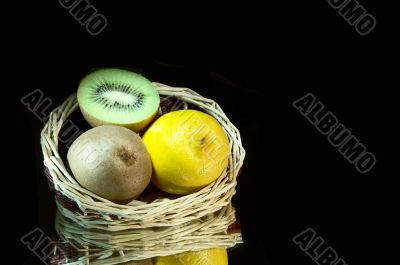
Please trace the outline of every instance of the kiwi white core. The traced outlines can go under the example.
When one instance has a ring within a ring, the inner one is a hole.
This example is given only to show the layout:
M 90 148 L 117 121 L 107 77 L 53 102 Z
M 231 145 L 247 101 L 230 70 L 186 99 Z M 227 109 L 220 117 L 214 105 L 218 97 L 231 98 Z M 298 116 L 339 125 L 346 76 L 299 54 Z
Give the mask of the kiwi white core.
M 150 81 L 142 76 L 130 71 L 118 69 L 100 69 L 86 76 L 81 82 L 79 86 L 77 96 L 80 107 L 87 113 L 104 123 L 115 124 L 121 124 L 119 125 L 138 123 L 144 121 L 153 115 L 158 110 L 160 99 L 158 93 Z

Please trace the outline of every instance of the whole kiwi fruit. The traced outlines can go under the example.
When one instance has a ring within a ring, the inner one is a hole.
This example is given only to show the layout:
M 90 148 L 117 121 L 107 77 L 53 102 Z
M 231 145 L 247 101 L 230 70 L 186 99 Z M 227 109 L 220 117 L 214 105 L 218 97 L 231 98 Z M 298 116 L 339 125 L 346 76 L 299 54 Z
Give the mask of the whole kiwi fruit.
M 91 129 L 79 136 L 72 144 L 68 151 L 67 158 L 71 170 L 74 176 L 80 185 L 90 191 L 102 197 L 115 202 L 124 202 L 136 198 L 146 187 L 150 182 L 152 171 L 152 166 L 150 157 L 139 135 L 136 133 L 126 128 L 112 125 L 103 125 Z

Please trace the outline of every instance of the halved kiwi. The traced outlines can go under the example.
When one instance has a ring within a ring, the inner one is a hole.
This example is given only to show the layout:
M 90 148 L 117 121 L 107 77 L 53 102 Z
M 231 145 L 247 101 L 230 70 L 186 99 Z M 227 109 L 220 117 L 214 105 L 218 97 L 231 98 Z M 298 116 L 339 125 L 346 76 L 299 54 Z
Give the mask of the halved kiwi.
M 130 71 L 119 69 L 107 68 L 97 70 L 84 77 L 80 83 L 77 94 L 78 102 L 83 115 L 88 123 L 94 127 L 109 124 L 122 126 L 130 129 L 136 132 L 139 132 L 150 123 L 157 113 L 160 102 L 160 96 L 150 81 L 142 76 Z

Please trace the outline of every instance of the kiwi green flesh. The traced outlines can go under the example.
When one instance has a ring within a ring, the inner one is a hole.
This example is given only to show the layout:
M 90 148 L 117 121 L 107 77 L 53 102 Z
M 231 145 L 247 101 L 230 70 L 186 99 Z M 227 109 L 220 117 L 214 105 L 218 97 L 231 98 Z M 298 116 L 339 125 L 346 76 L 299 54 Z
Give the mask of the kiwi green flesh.
M 86 76 L 80 83 L 77 96 L 80 107 L 86 118 L 92 118 L 93 121 L 88 123 L 100 123 L 93 126 L 97 126 L 103 124 L 116 124 L 129 127 L 129 125 L 144 122 L 154 116 L 158 109 L 160 101 L 160 96 L 150 81 L 140 75 L 129 71 L 118 69 L 100 69 Z
M 147 119 L 140 122 L 126 123 L 121 124 L 113 122 L 107 122 L 103 120 L 99 119 L 94 116 L 91 115 L 82 108 L 81 107 L 81 111 L 87 122 L 93 127 L 97 127 L 103 125 L 115 125 L 124 127 L 132 130 L 133 131 L 138 133 L 144 129 L 142 128 L 146 128 L 148 124 L 150 124 L 154 118 L 157 114 L 157 112 L 156 112 L 151 116 Z

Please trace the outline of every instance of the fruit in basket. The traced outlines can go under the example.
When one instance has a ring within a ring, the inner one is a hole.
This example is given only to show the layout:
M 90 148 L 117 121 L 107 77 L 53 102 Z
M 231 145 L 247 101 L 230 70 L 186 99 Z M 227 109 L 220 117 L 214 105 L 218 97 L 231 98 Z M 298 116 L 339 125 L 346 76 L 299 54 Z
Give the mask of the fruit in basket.
M 215 248 L 213 249 L 209 249 L 200 251 L 192 252 L 188 252 L 171 256 L 159 257 L 155 258 L 155 265 L 228 265 L 228 259 L 227 250 L 222 248 Z
M 77 94 L 78 103 L 82 113 L 88 123 L 94 127 L 106 124 L 110 124 L 122 126 L 130 129 L 136 132 L 139 132 L 150 123 L 157 113 L 160 102 L 160 96 L 150 81 L 142 76 L 130 71 L 110 68 L 111 69 L 101 69 L 93 72 L 84 77 L 80 83 Z
M 71 171 L 81 186 L 94 193 L 102 197 L 115 202 L 129 200 L 138 196 L 146 187 L 150 182 L 152 171 L 151 161 L 148 152 L 139 135 L 128 129 L 123 127 L 111 125 L 104 125 L 90 129 L 78 137 L 72 144 L 68 152 L 67 157 Z
M 153 176 L 152 180 L 155 185 L 162 190 L 169 193 L 182 195 L 191 193 L 197 191 L 217 179 L 221 174 L 227 165 L 230 150 L 229 141 L 223 129 L 216 119 L 210 115 L 196 110 L 181 110 L 168 113 L 162 116 L 158 119 L 148 128 L 143 137 L 143 141 L 151 157 L 153 166 Z

